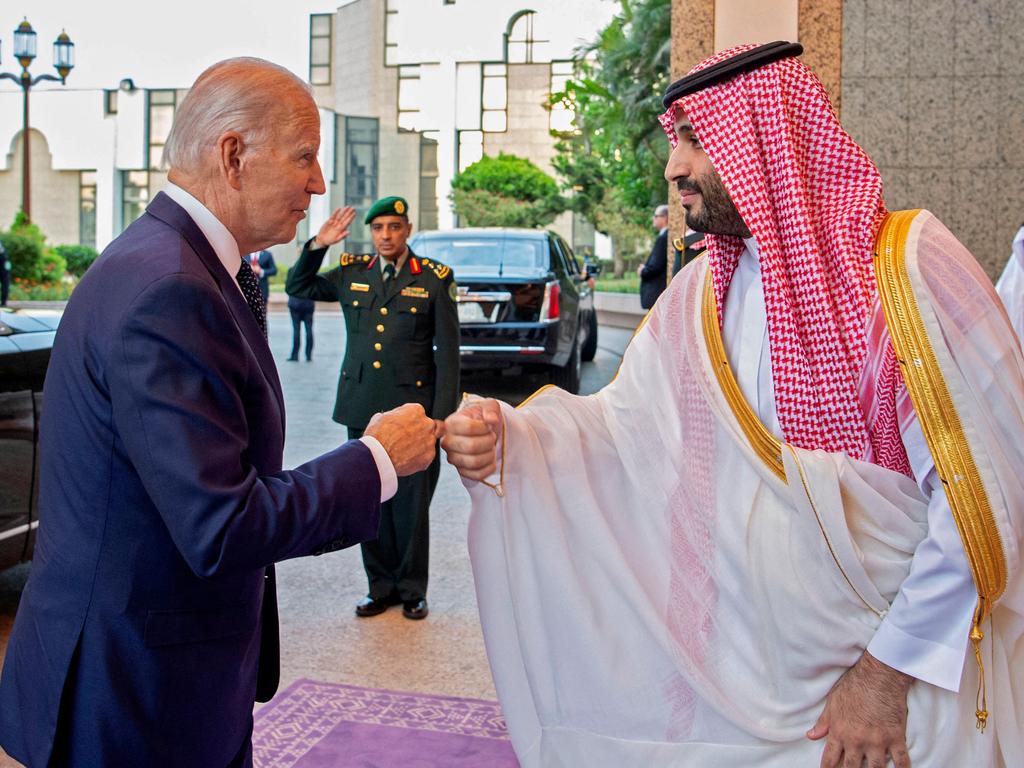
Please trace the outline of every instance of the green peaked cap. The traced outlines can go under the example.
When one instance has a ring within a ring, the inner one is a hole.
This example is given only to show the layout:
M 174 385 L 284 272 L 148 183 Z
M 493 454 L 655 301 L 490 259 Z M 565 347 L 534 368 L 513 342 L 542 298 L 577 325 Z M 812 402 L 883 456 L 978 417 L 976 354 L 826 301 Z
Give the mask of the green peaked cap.
M 378 200 L 370 207 L 364 219 L 364 223 L 369 224 L 377 217 L 387 215 L 394 215 L 401 216 L 408 219 L 408 203 L 404 198 L 397 196 L 390 196 Z

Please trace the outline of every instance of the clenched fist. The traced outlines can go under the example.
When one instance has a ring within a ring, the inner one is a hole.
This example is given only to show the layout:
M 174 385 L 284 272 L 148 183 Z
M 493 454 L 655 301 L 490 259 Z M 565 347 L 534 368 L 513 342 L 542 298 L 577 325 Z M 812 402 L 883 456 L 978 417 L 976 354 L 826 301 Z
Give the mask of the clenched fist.
M 427 417 L 422 406 L 418 404 L 408 403 L 386 412 L 375 414 L 363 434 L 375 438 L 386 451 L 399 477 L 410 475 L 425 470 L 434 459 L 436 448 L 436 440 L 444 434 L 444 423 Z
M 497 464 L 497 446 L 503 425 L 499 403 L 494 398 L 472 401 L 448 417 L 445 422 L 445 433 L 442 443 L 449 461 L 464 478 L 477 481 L 483 480 L 495 472 Z

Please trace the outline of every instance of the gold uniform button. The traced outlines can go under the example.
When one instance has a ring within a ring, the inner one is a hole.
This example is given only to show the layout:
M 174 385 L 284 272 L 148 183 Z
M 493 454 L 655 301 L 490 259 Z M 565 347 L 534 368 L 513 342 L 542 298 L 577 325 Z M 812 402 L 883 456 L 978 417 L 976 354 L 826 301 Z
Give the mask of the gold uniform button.
M 353 306 L 359 306 L 359 302 L 360 301 L 357 300 L 353 301 Z
M 378 324 L 375 329 L 379 332 L 384 332 L 385 328 L 383 324 Z
M 377 352 L 382 350 L 382 344 L 378 342 L 374 344 L 374 348 Z
M 376 369 L 380 369 L 382 365 L 380 361 L 373 361 L 372 366 Z
M 416 386 L 418 387 L 422 387 L 422 382 L 421 380 L 417 380 L 416 382 Z
M 414 306 L 410 308 L 410 312 L 415 314 L 417 312 L 417 308 Z
M 380 314 L 384 316 L 388 315 L 388 309 L 385 307 L 381 307 L 380 310 Z

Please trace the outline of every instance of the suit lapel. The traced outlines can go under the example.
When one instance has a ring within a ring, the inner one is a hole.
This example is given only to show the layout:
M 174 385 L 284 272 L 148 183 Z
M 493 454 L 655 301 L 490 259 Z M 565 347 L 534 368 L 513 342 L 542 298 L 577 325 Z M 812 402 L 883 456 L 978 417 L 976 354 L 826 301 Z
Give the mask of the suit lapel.
M 216 282 L 229 310 L 255 356 L 266 379 L 276 396 L 284 428 L 284 401 L 277 370 L 266 338 L 241 293 L 233 276 L 229 275 L 211 245 L 188 213 L 162 191 L 154 199 L 147 208 L 147 213 L 172 227 L 183 237 L 200 259 Z

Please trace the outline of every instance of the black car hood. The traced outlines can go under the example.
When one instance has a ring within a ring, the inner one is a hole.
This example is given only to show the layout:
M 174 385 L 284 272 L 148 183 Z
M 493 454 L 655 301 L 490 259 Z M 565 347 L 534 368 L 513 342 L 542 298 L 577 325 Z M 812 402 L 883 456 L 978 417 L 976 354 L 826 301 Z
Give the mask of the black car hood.
M 43 310 L 33 311 L 0 311 L 0 323 L 8 327 L 14 334 L 50 331 L 56 330 L 60 320 L 60 312 Z

